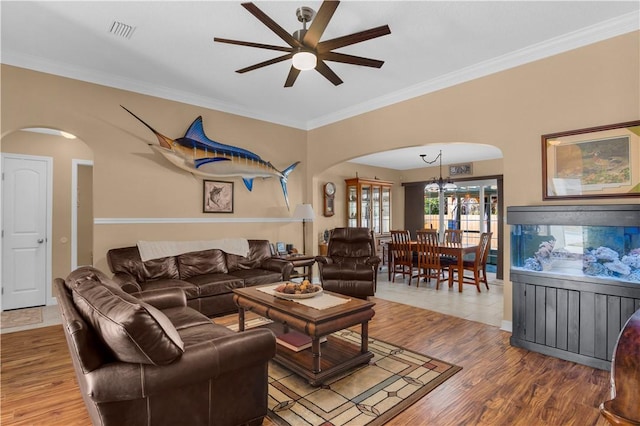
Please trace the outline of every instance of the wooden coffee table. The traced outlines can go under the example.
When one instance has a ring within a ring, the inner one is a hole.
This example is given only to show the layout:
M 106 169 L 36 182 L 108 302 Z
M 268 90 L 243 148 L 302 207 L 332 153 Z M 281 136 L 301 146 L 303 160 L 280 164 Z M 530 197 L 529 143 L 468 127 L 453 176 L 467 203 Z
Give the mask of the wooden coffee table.
M 324 292 L 339 298 L 350 299 L 347 303 L 325 309 L 315 309 L 290 300 L 281 299 L 259 290 L 255 287 L 234 289 L 234 300 L 239 309 L 239 330 L 243 332 L 245 325 L 245 311 L 251 311 L 274 322 L 268 325 L 277 335 L 286 332 L 291 328 L 312 337 L 312 346 L 297 353 L 281 345 L 277 345 L 276 361 L 308 380 L 311 385 L 318 386 L 327 379 L 361 364 L 366 364 L 374 356 L 368 349 L 368 322 L 375 314 L 373 307 L 375 303 L 363 300 L 350 298 L 336 293 Z M 343 340 L 330 336 L 331 333 L 354 326 L 361 324 L 361 342 L 359 347 Z M 320 339 L 326 336 L 327 341 L 321 344 Z

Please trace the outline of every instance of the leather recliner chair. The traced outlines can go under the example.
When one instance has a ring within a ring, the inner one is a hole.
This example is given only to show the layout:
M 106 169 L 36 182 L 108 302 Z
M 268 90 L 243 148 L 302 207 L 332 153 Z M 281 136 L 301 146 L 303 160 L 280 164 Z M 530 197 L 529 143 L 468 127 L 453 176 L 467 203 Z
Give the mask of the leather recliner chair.
M 362 227 L 354 228 L 336 228 L 331 231 L 326 256 L 317 256 L 316 260 L 318 264 L 322 287 L 326 290 L 362 299 L 373 296 L 376 290 L 378 266 L 381 260 L 376 254 L 374 234 L 370 229 Z

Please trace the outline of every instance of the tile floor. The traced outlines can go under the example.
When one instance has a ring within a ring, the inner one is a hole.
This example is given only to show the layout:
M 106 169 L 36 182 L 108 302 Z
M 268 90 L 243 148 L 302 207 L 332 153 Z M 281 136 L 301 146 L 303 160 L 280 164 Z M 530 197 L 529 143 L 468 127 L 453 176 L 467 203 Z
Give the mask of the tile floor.
M 388 275 L 386 270 L 378 274 L 376 297 L 470 320 L 500 327 L 503 319 L 503 284 L 501 280 L 495 279 L 495 273 L 487 273 L 490 290 L 488 292 L 483 285 L 479 294 L 473 285 L 464 285 L 462 293 L 458 292 L 458 287 L 449 288 L 447 282 L 441 282 L 440 289 L 436 290 L 435 279 L 429 283 L 421 281 L 418 287 L 414 278 L 410 286 L 408 278 L 402 280 L 400 276 L 396 277 L 395 283 L 388 280 Z
M 446 282 L 442 283 L 439 290 L 435 290 L 435 280 L 430 283 L 422 282 L 417 287 L 415 278 L 408 286 L 408 278 L 403 281 L 399 275 L 394 283 L 387 280 L 387 272 L 384 270 L 379 273 L 376 297 L 450 315 L 499 327 L 502 323 L 503 313 L 503 286 L 501 281 L 495 279 L 495 274 L 488 273 L 490 292 L 483 287 L 479 294 L 473 285 L 465 285 L 462 294 L 458 292 L 456 287 L 449 289 Z M 57 306 L 42 306 L 42 323 L 0 329 L 2 333 L 7 333 L 45 326 L 61 324 Z

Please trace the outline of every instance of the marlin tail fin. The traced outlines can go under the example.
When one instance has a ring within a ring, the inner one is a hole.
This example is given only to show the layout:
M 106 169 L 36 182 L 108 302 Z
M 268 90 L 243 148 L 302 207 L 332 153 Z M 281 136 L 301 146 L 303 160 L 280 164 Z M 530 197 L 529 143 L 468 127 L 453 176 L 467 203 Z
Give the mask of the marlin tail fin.
M 280 181 L 284 196 L 288 211 L 289 209 L 290 211 L 289 199 L 288 201 L 287 180 L 288 176 L 295 168 L 295 167 L 301 162 L 297 161 L 282 171 L 282 176 L 280 179 Z

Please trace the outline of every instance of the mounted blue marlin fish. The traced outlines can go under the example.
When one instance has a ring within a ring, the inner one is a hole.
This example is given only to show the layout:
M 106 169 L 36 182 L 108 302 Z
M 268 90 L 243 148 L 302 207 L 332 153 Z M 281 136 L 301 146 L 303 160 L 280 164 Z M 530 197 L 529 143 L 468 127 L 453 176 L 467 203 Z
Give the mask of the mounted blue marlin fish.
M 213 141 L 206 136 L 203 127 L 201 116 L 197 117 L 190 126 L 184 136 L 174 140 L 161 134 L 128 109 L 121 105 L 122 107 L 154 133 L 161 145 L 149 144 L 150 147 L 161 154 L 174 165 L 191 173 L 206 177 L 224 177 L 241 176 L 248 191 L 252 191 L 253 179 L 257 177 L 267 178 L 275 176 L 279 178 L 288 210 L 289 204 L 287 188 L 287 180 L 288 176 L 300 162 L 295 162 L 282 171 L 277 170 L 270 162 L 262 160 L 258 155 L 247 150 Z

